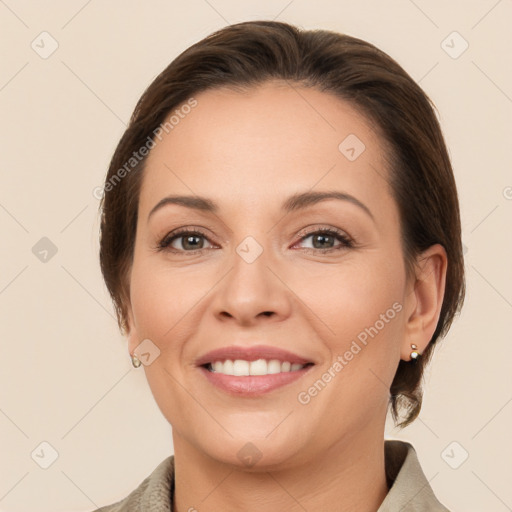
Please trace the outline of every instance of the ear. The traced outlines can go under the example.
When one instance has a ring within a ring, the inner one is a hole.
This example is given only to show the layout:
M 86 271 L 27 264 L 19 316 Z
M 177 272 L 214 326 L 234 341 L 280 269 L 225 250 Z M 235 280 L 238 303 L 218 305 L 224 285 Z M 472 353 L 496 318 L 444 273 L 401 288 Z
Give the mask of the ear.
M 126 332 L 126 336 L 128 340 L 128 346 L 129 354 L 133 354 L 135 350 L 140 343 L 135 321 L 131 304 L 128 304 L 127 309 L 127 317 L 126 321 L 127 325 Z
M 412 344 L 417 346 L 417 350 L 421 355 L 427 347 L 436 329 L 440 314 L 444 297 L 447 266 L 447 256 L 444 247 L 439 244 L 435 244 L 422 253 L 417 260 L 417 273 L 414 281 L 410 286 L 406 300 L 406 309 L 407 313 L 404 342 L 401 348 L 401 359 L 405 361 L 411 361 Z

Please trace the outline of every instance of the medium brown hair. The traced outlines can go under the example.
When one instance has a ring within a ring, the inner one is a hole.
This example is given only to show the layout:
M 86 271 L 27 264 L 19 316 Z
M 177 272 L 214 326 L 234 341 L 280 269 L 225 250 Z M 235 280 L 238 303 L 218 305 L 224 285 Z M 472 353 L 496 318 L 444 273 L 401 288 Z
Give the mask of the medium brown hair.
M 397 425 L 402 428 L 414 420 L 420 412 L 422 397 L 421 380 L 425 366 L 430 360 L 435 343 L 445 335 L 464 301 L 465 284 L 458 196 L 448 153 L 432 102 L 401 66 L 385 53 L 366 41 L 346 35 L 324 30 L 303 30 L 285 23 L 268 21 L 252 21 L 228 26 L 210 35 L 184 51 L 160 73 L 141 96 L 110 162 L 101 203 L 100 264 L 105 282 L 113 301 L 121 333 L 127 333 L 127 307 L 129 303 L 129 273 L 133 259 L 140 188 L 146 157 L 133 161 L 131 169 L 125 165 L 145 145 L 154 140 L 158 128 L 172 111 L 201 91 L 224 87 L 242 90 L 273 80 L 281 80 L 331 93 L 352 105 L 376 127 L 383 142 L 389 166 L 389 186 L 399 210 L 403 256 L 408 276 L 414 276 L 417 255 L 434 244 L 441 244 L 446 251 L 448 260 L 444 299 L 437 327 L 428 346 L 417 363 L 400 360 L 390 391 L 391 412 L 396 425 L 400 411 L 406 417 Z

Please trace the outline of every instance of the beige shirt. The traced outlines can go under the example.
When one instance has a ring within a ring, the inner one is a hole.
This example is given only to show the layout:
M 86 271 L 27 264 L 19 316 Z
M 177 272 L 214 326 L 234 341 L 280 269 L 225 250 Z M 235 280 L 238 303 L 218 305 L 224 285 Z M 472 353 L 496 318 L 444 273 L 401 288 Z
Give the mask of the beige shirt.
M 450 512 L 436 498 L 428 481 L 421 468 L 414 447 L 409 443 L 396 440 L 385 440 L 385 455 L 386 475 L 390 489 L 386 497 L 376 512 Z M 96 510 L 93 512 L 172 512 L 172 501 L 174 490 L 174 455 L 166 459 L 129 495 L 124 499 L 114 504 Z

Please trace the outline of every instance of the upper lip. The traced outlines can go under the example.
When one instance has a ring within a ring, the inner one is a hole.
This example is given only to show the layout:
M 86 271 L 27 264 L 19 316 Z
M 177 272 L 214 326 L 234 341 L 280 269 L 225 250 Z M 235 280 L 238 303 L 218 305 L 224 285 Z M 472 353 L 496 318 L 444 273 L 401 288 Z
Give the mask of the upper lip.
M 234 345 L 213 350 L 199 357 L 196 361 L 196 366 L 202 366 L 217 361 L 234 360 L 238 359 L 242 360 L 253 361 L 260 359 L 286 361 L 293 363 L 302 364 L 313 363 L 313 362 L 289 351 L 271 346 L 262 345 L 258 345 L 247 347 Z

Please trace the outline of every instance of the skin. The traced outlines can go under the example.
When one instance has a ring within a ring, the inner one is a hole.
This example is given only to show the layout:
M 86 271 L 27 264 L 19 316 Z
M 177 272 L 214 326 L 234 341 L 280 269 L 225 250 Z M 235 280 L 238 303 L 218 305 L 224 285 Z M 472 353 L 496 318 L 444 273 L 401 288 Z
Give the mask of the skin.
M 384 145 L 370 123 L 348 104 L 327 93 L 272 81 L 243 93 L 218 88 L 195 96 L 199 104 L 150 150 L 139 200 L 139 213 L 133 264 L 130 276 L 129 349 L 132 354 L 143 339 L 151 339 L 161 354 L 144 369 L 155 400 L 172 427 L 175 456 L 175 511 L 263 510 L 268 511 L 376 511 L 388 492 L 384 459 L 384 431 L 390 387 L 400 359 L 410 361 L 411 342 L 423 353 L 436 328 L 444 294 L 447 258 L 441 245 L 431 246 L 418 261 L 417 277 L 407 280 L 401 247 L 398 210 L 388 187 Z M 195 366 L 195 359 L 208 351 L 234 344 L 245 346 L 265 344 L 287 349 L 316 363 L 301 379 L 257 398 L 233 397 L 212 386 Z M 308 404 L 299 403 L 298 394 L 312 386 L 351 345 L 361 331 L 374 324 L 397 302 L 403 307 Z M 281 204 L 292 194 L 310 191 L 341 191 L 356 197 L 371 210 L 374 220 L 362 209 L 348 201 L 329 200 L 284 215 Z M 148 219 L 149 212 L 163 198 L 171 194 L 206 196 L 220 205 L 216 214 L 172 204 L 161 208 Z M 182 227 L 200 229 L 205 236 L 195 240 L 203 250 L 195 251 L 186 245 L 187 238 L 176 238 L 168 250 L 155 250 L 167 233 Z M 315 236 L 305 237 L 304 228 L 337 228 L 354 241 L 354 247 L 344 247 L 336 237 L 315 246 Z M 349 161 L 337 147 L 350 134 L 355 134 L 367 147 L 355 161 Z M 260 256 L 249 265 L 235 249 L 249 235 L 264 249 Z M 237 453 L 250 441 L 262 458 L 250 468 Z M 330 253 L 322 253 L 321 247 L 334 247 Z

